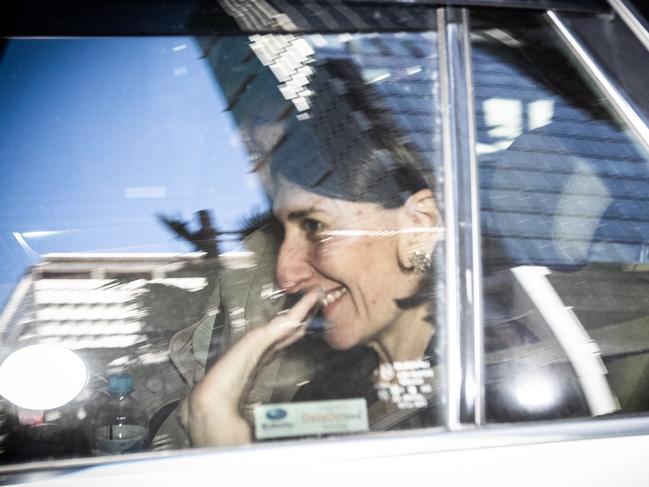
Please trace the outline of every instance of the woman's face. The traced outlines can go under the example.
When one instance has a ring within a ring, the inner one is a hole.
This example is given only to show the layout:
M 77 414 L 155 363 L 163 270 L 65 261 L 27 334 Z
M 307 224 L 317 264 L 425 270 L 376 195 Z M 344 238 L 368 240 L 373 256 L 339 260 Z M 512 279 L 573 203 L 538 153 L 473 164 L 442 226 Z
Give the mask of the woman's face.
M 333 348 L 344 349 L 371 341 L 397 324 L 405 313 L 395 304 L 395 299 L 408 297 L 416 291 L 418 280 L 400 266 L 397 247 L 400 209 L 385 209 L 374 203 L 356 203 L 318 195 L 284 180 L 275 187 L 273 209 L 284 226 L 284 239 L 279 250 L 276 273 L 279 285 L 289 293 L 302 293 L 318 287 L 325 291 L 325 304 L 322 311 L 326 319 L 325 339 Z

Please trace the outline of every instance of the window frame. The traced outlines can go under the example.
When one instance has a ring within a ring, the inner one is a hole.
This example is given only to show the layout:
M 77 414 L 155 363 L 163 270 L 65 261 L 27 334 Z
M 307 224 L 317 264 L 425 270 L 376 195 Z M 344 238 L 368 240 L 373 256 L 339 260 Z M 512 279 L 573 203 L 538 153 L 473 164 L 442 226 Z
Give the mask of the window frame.
M 469 246 L 465 240 L 461 248 L 469 249 L 457 265 L 458 275 L 453 277 L 458 282 L 459 294 L 465 293 L 459 301 L 462 309 L 472 308 L 473 313 L 459 325 L 454 321 L 449 321 L 449 326 L 459 328 L 453 332 L 448 331 L 448 352 L 449 359 L 458 353 L 463 357 L 461 370 L 453 376 L 462 378 L 462 389 L 458 391 L 449 386 L 449 393 L 456 393 L 458 404 L 473 405 L 473 410 L 449 412 L 449 417 L 458 421 L 453 425 L 458 429 L 465 427 L 480 427 L 485 425 L 485 366 L 483 344 L 484 311 L 481 299 L 484 285 L 481 275 L 481 223 L 477 190 L 479 186 L 477 168 L 475 110 L 465 111 L 462 104 L 456 104 L 458 130 L 469 130 L 471 139 L 468 156 L 457 156 L 450 168 L 458 174 L 447 174 L 448 180 L 466 177 L 464 186 L 459 186 L 453 189 L 470 187 L 470 192 L 465 192 L 465 201 L 456 201 L 457 215 L 464 228 L 464 238 L 471 241 Z M 618 116 L 628 125 L 638 141 L 649 151 L 649 127 L 642 109 L 622 88 L 611 72 L 604 68 L 602 60 L 586 46 L 583 38 L 570 26 L 567 14 L 549 8 L 544 15 L 567 51 L 608 100 Z M 645 46 L 648 38 L 646 30 L 638 28 L 629 18 L 633 15 L 629 9 L 622 13 L 622 0 L 607 0 L 611 8 L 621 16 L 627 29 Z M 466 45 L 456 47 L 456 51 L 464 51 L 464 57 L 456 54 L 455 60 L 447 63 L 452 66 L 454 62 L 463 65 L 465 71 L 470 73 L 471 46 L 469 41 L 462 38 L 455 40 Z M 471 96 L 467 105 L 473 106 L 473 80 L 470 76 L 454 78 L 469 85 L 458 88 Z M 470 33 L 470 9 L 462 9 L 461 29 Z M 524 428 L 523 424 L 511 424 L 505 427 L 515 431 Z M 621 425 L 632 420 L 623 417 L 613 420 Z M 576 436 L 582 438 L 591 437 L 583 429 Z M 461 147 L 466 145 L 466 140 L 460 140 Z M 588 35 L 588 31 L 581 31 L 581 36 Z M 597 428 L 593 428 L 592 434 L 596 434 Z M 644 430 L 638 430 L 638 434 L 644 434 Z M 449 398 L 452 407 L 454 398 Z M 642 416 L 649 417 L 649 411 Z M 596 396 L 598 391 L 590 391 Z
M 365 442 L 373 451 L 364 455 L 405 454 L 410 451 L 436 452 L 502 445 L 502 433 L 508 434 L 508 445 L 538 442 L 638 435 L 649 435 L 649 415 L 608 419 L 595 422 L 588 418 L 551 423 L 487 426 L 484 419 L 484 380 L 483 321 L 480 220 L 476 147 L 476 128 L 471 59 L 470 28 L 470 10 L 462 6 L 438 7 L 439 62 L 442 103 L 443 153 L 445 185 L 445 220 L 448 226 L 446 245 L 446 316 L 447 376 L 446 433 L 433 429 L 414 432 L 374 433 L 354 438 L 339 438 L 324 443 Z M 639 138 L 649 150 L 649 128 L 639 115 L 639 108 L 627 97 L 565 22 L 560 11 L 547 10 L 545 14 L 584 69 L 600 86 L 618 112 L 634 129 Z M 15 480 L 26 479 L 35 472 L 71 472 L 83 465 L 123 464 L 125 459 L 75 459 L 75 460 L 4 466 L 0 470 L 5 479 Z M 156 451 L 127 457 L 164 461 Z M 452 446 L 448 446 L 457 431 L 473 430 Z M 445 2 L 464 5 L 504 4 L 508 2 Z M 280 447 L 276 442 L 253 446 L 263 449 Z M 220 450 L 196 455 L 219 455 Z M 620 0 L 607 0 L 614 7 Z M 440 3 L 423 1 L 417 3 L 434 4 Z

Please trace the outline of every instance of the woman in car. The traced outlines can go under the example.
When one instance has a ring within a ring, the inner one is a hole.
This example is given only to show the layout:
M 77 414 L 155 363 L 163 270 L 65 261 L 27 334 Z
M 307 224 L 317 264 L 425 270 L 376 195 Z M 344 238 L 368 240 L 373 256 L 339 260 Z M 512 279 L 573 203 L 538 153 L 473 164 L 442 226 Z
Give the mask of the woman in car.
M 329 61 L 319 66 L 311 84 L 313 93 L 308 120 L 295 119 L 286 129 L 284 140 L 259 167 L 272 203 L 273 214 L 281 224 L 283 235 L 276 259 L 276 283 L 286 294 L 299 297 L 296 303 L 265 324 L 250 331 L 224 354 L 212 367 L 181 406 L 181 419 L 194 446 L 241 444 L 252 440 L 252 430 L 242 407 L 251 381 L 275 354 L 290 347 L 301 347 L 314 314 L 325 321 L 319 338 L 327 350 L 320 367 L 296 392 L 293 401 L 362 397 L 371 405 L 387 398 L 379 393 L 378 381 L 387 379 L 378 372 L 393 364 L 424 359 L 435 364 L 434 287 L 434 252 L 441 234 L 441 220 L 431 185 L 433 169 L 401 135 L 375 96 L 371 94 L 352 65 L 345 61 Z M 331 85 L 338 85 L 337 96 L 330 96 Z

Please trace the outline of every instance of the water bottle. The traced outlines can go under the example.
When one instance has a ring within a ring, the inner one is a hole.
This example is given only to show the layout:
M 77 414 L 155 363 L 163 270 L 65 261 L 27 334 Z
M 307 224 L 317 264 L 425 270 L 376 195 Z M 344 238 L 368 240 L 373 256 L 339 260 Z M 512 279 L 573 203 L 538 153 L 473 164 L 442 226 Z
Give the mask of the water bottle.
M 108 377 L 108 390 L 109 396 L 97 413 L 97 418 L 94 423 L 92 443 L 92 450 L 94 455 L 117 455 L 142 451 L 147 447 L 149 433 L 147 416 L 136 400 L 131 397 L 133 390 L 133 380 L 129 374 L 115 374 Z

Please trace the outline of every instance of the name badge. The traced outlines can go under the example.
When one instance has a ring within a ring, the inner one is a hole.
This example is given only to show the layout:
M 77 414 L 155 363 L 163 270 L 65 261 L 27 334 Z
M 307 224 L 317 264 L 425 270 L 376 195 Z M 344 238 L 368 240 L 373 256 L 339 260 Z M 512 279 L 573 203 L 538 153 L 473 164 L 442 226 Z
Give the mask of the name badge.
M 334 400 L 258 405 L 254 409 L 255 434 L 257 439 L 265 439 L 359 432 L 369 431 L 366 400 L 362 398 L 356 399 Z

